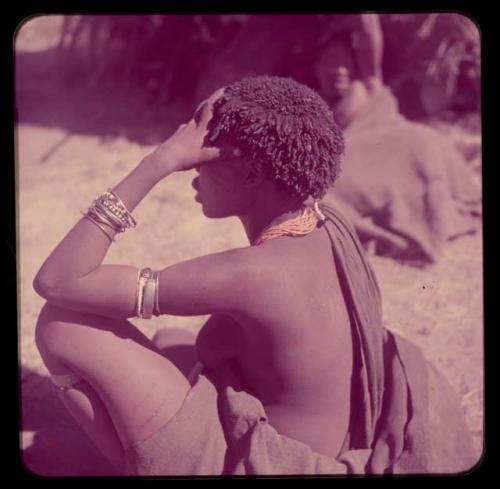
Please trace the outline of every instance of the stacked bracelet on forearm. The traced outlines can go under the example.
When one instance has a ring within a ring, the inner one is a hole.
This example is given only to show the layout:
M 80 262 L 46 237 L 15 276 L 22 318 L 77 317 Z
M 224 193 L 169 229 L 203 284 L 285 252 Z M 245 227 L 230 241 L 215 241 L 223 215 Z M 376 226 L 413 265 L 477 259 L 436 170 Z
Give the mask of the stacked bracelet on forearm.
M 109 233 L 109 227 L 118 234 L 130 228 L 136 227 L 137 223 L 122 201 L 111 189 L 107 191 L 95 199 L 85 213 L 82 212 L 83 216 L 92 222 L 103 231 L 110 240 L 114 242 L 114 237 Z M 136 315 L 140 318 L 149 319 L 154 315 L 156 316 L 160 315 L 158 291 L 159 289 L 159 272 L 155 272 L 148 268 L 144 268 L 139 270 L 137 277 L 136 298 Z
M 158 294 L 159 284 L 159 272 L 152 271 L 150 268 L 144 268 L 139 270 L 137 278 L 136 301 L 136 316 L 140 318 L 149 319 L 154 315 L 156 316 L 160 315 Z
M 113 236 L 107 231 L 105 226 L 108 226 L 117 233 L 123 232 L 127 229 L 136 227 L 137 223 L 122 201 L 112 190 L 108 189 L 105 193 L 96 198 L 88 209 L 86 213 L 82 213 L 84 217 L 91 221 L 96 225 L 114 242 Z

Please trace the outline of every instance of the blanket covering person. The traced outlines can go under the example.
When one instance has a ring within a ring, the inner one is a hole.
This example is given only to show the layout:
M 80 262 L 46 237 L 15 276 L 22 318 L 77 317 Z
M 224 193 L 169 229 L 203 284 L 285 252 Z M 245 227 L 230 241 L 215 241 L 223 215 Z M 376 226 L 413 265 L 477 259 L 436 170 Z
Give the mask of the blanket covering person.
M 479 230 L 481 223 L 481 190 L 476 176 L 461 154 L 450 141 L 436 130 L 419 123 L 411 122 L 399 113 L 396 99 L 386 86 L 372 92 L 366 102 L 344 131 L 346 150 L 341 177 L 324 200 L 338 207 L 350 219 L 363 243 L 374 242 L 376 252 L 420 265 L 436 262 L 446 241 Z
M 443 376 L 424 358 L 416 346 L 398 335 L 383 328 L 380 293 L 373 273 L 354 230 L 338 211 L 323 204 L 320 208 L 327 218 L 324 224 L 329 235 L 342 289 L 350 314 L 354 348 L 354 363 L 349 431 L 338 457 L 334 458 L 316 453 L 306 444 L 278 433 L 268 421 L 264 407 L 258 399 L 242 389 L 238 381 L 237 366 L 228 361 L 210 370 L 204 369 L 192 379 L 194 384 L 177 414 L 162 428 L 151 437 L 128 448 L 126 452 L 126 475 L 254 475 L 402 473 L 458 473 L 471 469 L 477 460 L 458 398 Z

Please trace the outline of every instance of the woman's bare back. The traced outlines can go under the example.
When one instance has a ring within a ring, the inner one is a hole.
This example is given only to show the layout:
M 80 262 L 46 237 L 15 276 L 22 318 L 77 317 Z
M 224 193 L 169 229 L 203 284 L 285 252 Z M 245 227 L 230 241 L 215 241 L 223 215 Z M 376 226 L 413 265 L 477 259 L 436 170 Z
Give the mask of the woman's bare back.
M 209 368 L 225 360 L 231 359 L 237 364 L 243 387 L 261 401 L 265 408 L 271 424 L 279 433 L 304 442 L 320 453 L 337 457 L 347 432 L 350 409 L 350 393 L 352 369 L 352 342 L 349 318 L 336 273 L 331 247 L 326 231 L 319 229 L 307 236 L 299 238 L 280 238 L 249 249 L 249 253 L 257 253 L 264 269 L 261 290 L 256 291 L 256 305 L 262 296 L 266 300 L 251 315 L 238 317 L 212 316 L 199 333 L 197 343 L 198 357 Z

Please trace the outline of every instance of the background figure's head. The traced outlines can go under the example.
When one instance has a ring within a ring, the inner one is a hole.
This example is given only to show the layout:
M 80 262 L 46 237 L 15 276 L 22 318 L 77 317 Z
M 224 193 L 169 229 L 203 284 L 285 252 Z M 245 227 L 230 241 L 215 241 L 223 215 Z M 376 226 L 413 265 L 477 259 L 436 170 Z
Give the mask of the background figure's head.
M 270 194 L 279 195 L 281 199 L 299 204 L 311 197 L 320 200 L 338 176 L 340 169 L 340 159 L 344 149 L 342 133 L 325 101 L 313 90 L 288 78 L 272 76 L 259 76 L 244 79 L 225 88 L 223 92 L 213 103 L 213 114 L 208 124 L 208 131 L 204 145 L 220 147 L 221 156 L 216 160 L 200 167 L 200 177 L 197 185 L 205 213 L 211 217 L 243 214 L 251 205 L 257 205 Z
M 317 80 L 320 93 L 324 96 L 333 109 L 337 122 L 343 129 L 347 128 L 350 124 L 365 107 L 369 97 L 369 93 L 366 84 L 360 78 L 360 71 L 357 66 L 355 53 L 352 45 L 343 40 L 332 40 L 325 47 L 313 66 L 313 70 Z
M 324 97 L 333 105 L 337 103 L 348 91 L 352 82 L 357 79 L 359 75 L 355 60 L 355 54 L 352 46 L 345 41 L 339 40 L 332 40 L 323 48 L 320 55 L 314 63 L 313 68 L 314 74 L 317 80 L 320 93 Z

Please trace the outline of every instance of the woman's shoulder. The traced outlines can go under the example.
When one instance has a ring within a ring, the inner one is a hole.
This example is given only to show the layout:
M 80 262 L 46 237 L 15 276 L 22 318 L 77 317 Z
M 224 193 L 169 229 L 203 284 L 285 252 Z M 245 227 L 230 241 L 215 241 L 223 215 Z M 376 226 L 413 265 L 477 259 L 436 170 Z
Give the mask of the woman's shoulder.
M 218 255 L 221 257 L 226 257 L 231 266 L 237 267 L 245 278 L 249 280 L 255 279 L 256 280 L 270 279 L 275 275 L 277 268 L 282 268 L 283 264 L 292 259 L 293 252 L 286 242 L 273 240 L 273 242 L 266 243 L 256 246 L 249 246 L 227 250 Z
M 326 290 L 336 292 L 336 288 L 331 285 L 336 283 L 336 271 L 330 242 L 327 233 L 319 230 L 309 235 L 300 237 L 281 237 L 264 242 L 260 245 L 237 248 L 206 256 L 206 260 L 199 261 L 200 269 L 205 274 L 215 268 L 214 275 L 225 275 L 224 281 L 226 293 L 239 299 L 238 303 L 243 304 L 248 312 L 270 308 L 277 309 L 282 302 L 286 307 L 290 306 L 288 299 L 307 292 Z
M 256 298 L 259 297 L 259 284 L 266 283 L 270 268 L 261 257 L 261 253 L 256 252 L 248 247 L 242 247 L 204 255 L 176 263 L 165 268 L 160 273 L 160 309 L 166 313 L 176 315 L 197 315 L 201 314 L 226 313 L 230 311 L 237 311 L 244 312 L 252 308 Z
M 225 285 L 219 288 L 220 292 L 232 297 L 242 307 L 242 311 L 252 316 L 254 312 L 270 307 L 270 301 L 274 302 L 279 291 L 283 292 L 287 283 L 291 287 L 290 281 L 294 276 L 292 269 L 298 260 L 294 258 L 294 251 L 286 241 L 277 239 L 257 246 L 249 246 L 231 249 L 201 257 L 197 261 L 197 270 L 205 275 L 209 274 L 220 278 L 220 283 Z
M 305 287 L 314 288 L 316 284 L 324 284 L 331 281 L 336 275 L 336 271 L 330 241 L 326 232 L 318 230 L 306 236 L 296 237 L 282 237 L 270 240 L 258 246 L 250 247 L 241 253 L 241 259 L 245 262 L 246 278 L 262 291 L 265 297 L 274 297 L 278 293 L 284 296 L 302 291 Z

